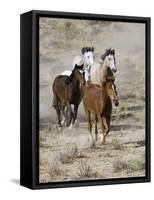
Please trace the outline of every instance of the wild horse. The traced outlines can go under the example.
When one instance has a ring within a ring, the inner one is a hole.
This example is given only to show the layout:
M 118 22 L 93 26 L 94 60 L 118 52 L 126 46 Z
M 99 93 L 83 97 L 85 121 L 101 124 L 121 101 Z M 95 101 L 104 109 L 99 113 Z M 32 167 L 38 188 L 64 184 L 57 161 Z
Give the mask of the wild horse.
M 81 66 L 75 65 L 75 67 L 72 72 L 70 76 L 64 75 L 60 75 L 56 77 L 53 83 L 52 90 L 53 88 L 53 105 L 55 109 L 57 114 L 59 127 L 63 126 L 62 125 L 61 120 L 61 116 L 64 115 L 66 121 L 66 125 L 67 127 L 72 123 L 73 125 L 77 117 L 78 107 L 81 101 L 82 97 L 82 87 L 85 83 L 84 71 L 83 70 L 83 65 Z M 72 111 L 71 105 L 74 105 L 74 110 Z
M 116 87 L 114 83 L 114 78 L 112 77 L 106 77 L 106 81 L 102 82 L 102 86 L 96 85 L 98 84 L 93 84 L 89 82 L 86 86 L 84 90 L 83 102 L 86 115 L 87 115 L 89 132 L 90 132 L 91 144 L 92 148 L 93 147 L 95 146 L 95 142 L 97 139 L 98 130 L 97 129 L 97 122 L 99 122 L 101 123 L 102 135 L 102 143 L 105 143 L 105 139 L 107 134 L 109 133 L 110 127 L 110 122 L 112 110 L 112 101 L 114 102 L 115 106 L 118 106 L 118 99 L 117 94 Z M 92 114 L 94 115 L 95 133 L 95 135 L 92 134 Z

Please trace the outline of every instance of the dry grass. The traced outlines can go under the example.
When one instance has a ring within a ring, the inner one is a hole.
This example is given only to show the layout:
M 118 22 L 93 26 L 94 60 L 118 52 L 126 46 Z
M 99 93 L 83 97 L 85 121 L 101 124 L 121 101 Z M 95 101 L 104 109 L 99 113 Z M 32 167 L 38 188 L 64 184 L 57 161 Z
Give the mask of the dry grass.
M 120 144 L 118 140 L 115 138 L 114 137 L 112 141 L 113 147 L 115 150 L 123 150 L 124 149 L 123 144 Z
M 98 173 L 93 171 L 90 165 L 86 163 L 88 162 L 85 161 L 83 163 L 82 161 L 79 165 L 78 172 L 78 176 L 82 178 L 84 178 L 97 177 L 98 175 Z
M 134 160 L 136 161 L 132 161 L 129 165 L 129 170 L 130 172 L 139 171 L 145 169 L 145 162 L 141 160 Z
M 72 144 L 74 145 L 71 145 L 65 150 L 59 153 L 59 160 L 60 160 L 62 164 L 72 163 L 75 159 L 84 157 L 84 156 L 80 151 L 77 145 L 76 144 Z
M 145 169 L 145 162 L 141 160 L 135 160 L 130 162 L 122 161 L 119 160 L 115 162 L 113 166 L 114 172 L 116 172 L 125 171 L 123 170 L 127 171 L 127 173 L 133 172 L 140 171 Z
M 113 169 L 115 173 L 118 172 L 122 171 L 123 170 L 127 170 L 128 169 L 128 165 L 127 162 L 118 160 L 113 164 Z
M 51 178 L 61 175 L 61 171 L 60 164 L 58 161 L 54 161 L 54 162 L 50 164 L 49 171 L 50 176 Z

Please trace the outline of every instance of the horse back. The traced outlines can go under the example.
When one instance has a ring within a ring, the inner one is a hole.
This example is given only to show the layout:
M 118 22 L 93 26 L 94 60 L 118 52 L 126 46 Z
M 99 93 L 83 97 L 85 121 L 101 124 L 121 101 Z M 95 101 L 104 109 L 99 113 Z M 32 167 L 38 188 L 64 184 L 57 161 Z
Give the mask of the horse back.
M 54 95 L 55 95 L 60 99 L 58 100 L 65 101 L 67 100 L 69 95 L 68 96 L 68 92 L 70 89 L 69 83 L 70 83 L 69 77 L 66 75 L 60 75 L 56 77 L 53 83 L 53 91 Z

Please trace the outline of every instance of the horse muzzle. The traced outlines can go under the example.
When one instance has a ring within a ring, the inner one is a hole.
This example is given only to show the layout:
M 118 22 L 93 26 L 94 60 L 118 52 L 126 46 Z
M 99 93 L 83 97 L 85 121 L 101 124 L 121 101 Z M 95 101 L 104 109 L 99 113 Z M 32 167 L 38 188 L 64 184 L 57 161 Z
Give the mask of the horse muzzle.
M 117 69 L 112 69 L 113 73 L 116 73 L 117 71 Z

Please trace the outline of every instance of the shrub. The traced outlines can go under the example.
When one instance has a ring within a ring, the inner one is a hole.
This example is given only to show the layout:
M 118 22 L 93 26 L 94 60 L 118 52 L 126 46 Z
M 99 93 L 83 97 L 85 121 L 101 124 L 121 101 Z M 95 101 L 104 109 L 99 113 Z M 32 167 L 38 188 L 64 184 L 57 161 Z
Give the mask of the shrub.
M 94 172 L 90 166 L 90 165 L 85 162 L 81 162 L 79 165 L 79 169 L 78 174 L 79 177 L 86 178 L 87 177 L 88 178 L 93 177 L 97 177 L 98 176 L 97 172 Z
M 115 162 L 113 166 L 114 172 L 118 172 L 123 170 L 128 169 L 128 164 L 126 162 L 118 160 L 118 161 Z
M 61 174 L 60 163 L 57 161 L 54 162 L 50 164 L 49 173 L 51 178 L 57 176 Z

